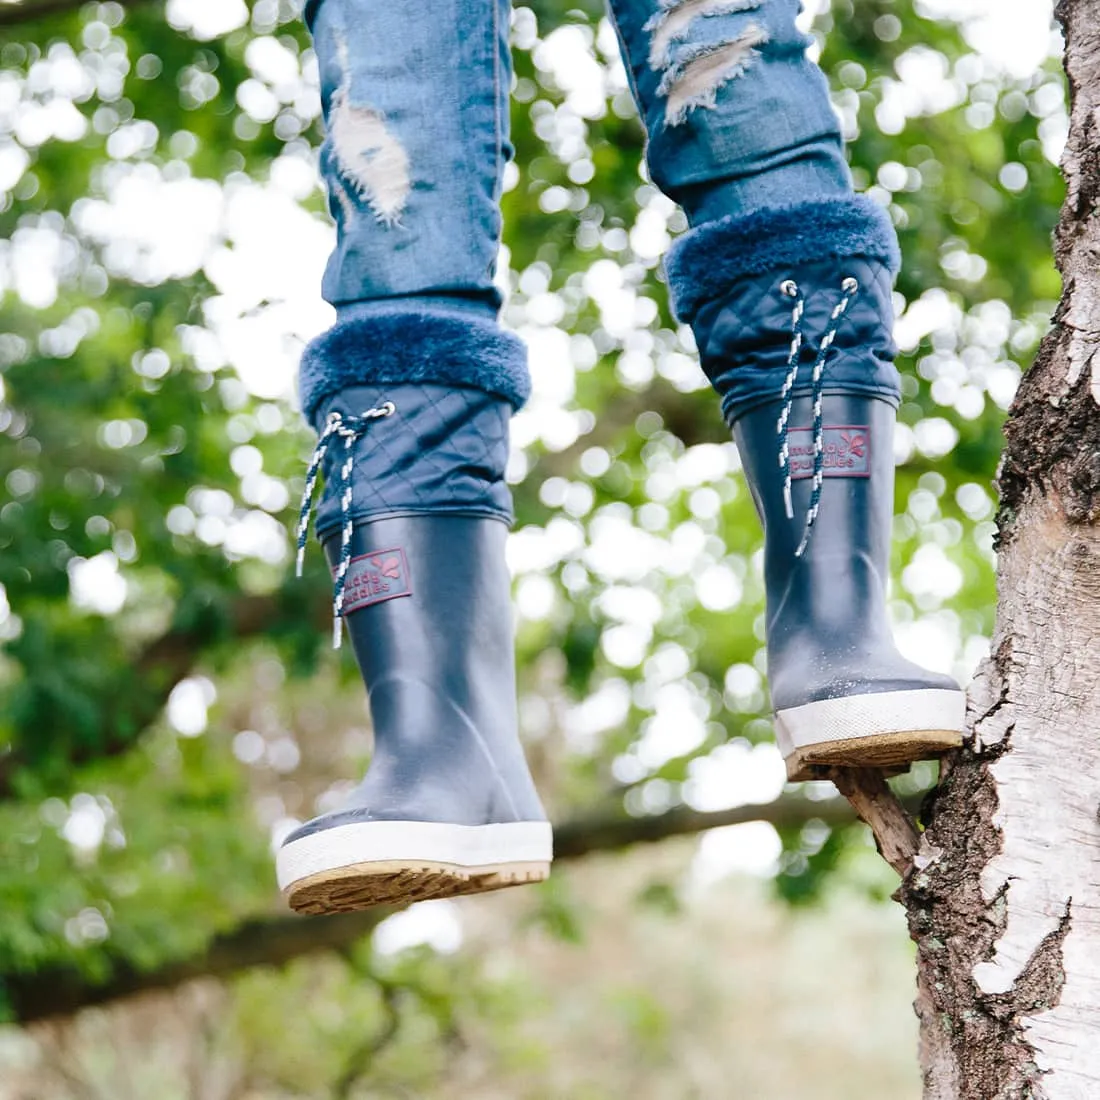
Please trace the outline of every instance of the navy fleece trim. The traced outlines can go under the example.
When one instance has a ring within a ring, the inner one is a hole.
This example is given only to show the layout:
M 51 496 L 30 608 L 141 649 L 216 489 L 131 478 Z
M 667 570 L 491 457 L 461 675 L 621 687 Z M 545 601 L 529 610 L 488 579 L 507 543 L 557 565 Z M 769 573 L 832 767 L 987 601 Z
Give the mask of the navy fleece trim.
M 308 345 L 301 361 L 299 384 L 303 411 L 310 421 L 325 398 L 347 386 L 378 383 L 431 383 L 472 388 L 507 399 L 516 410 L 524 404 L 530 392 L 526 345 L 519 337 L 500 328 L 496 323 L 477 317 L 462 317 L 424 311 L 404 310 L 338 319 L 335 325 Z
M 824 200 L 762 209 L 744 216 L 732 216 L 698 226 L 676 239 L 665 260 L 673 308 L 678 318 L 689 323 L 702 305 L 725 294 L 741 278 L 789 268 L 801 264 L 859 256 L 881 261 L 895 275 L 901 264 L 895 230 L 886 212 L 867 197 L 855 195 L 848 199 Z

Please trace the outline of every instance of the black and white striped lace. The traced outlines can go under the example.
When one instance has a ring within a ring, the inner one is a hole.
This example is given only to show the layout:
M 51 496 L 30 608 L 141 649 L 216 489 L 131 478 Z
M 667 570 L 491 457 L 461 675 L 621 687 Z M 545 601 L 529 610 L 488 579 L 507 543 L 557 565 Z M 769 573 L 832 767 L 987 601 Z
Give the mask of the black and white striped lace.
M 331 412 L 319 437 L 307 470 L 306 480 L 297 527 L 297 546 L 296 575 L 301 577 L 308 532 L 309 520 L 315 488 L 323 461 L 333 439 L 339 435 L 344 444 L 344 459 L 337 474 L 342 524 L 340 557 L 334 582 L 334 627 L 333 640 L 334 648 L 341 647 L 344 599 L 346 579 L 351 557 L 353 522 L 351 514 L 352 498 L 352 475 L 354 468 L 354 445 L 365 436 L 372 422 L 397 412 L 393 402 L 386 402 L 380 406 L 369 409 L 359 415 L 344 415 L 337 411 Z
M 859 288 L 858 281 L 849 275 L 841 283 L 842 295 L 832 311 L 829 323 L 823 336 L 812 368 L 811 383 L 813 406 L 813 476 L 810 502 L 801 539 L 794 554 L 800 558 L 806 550 L 819 511 L 824 477 L 824 435 L 822 411 L 824 370 L 828 353 L 834 341 L 842 319 Z M 779 395 L 783 403 L 777 424 L 779 451 L 778 459 L 783 478 L 783 495 L 787 518 L 794 520 L 789 445 L 789 423 L 794 401 L 794 389 L 799 370 L 805 298 L 796 281 L 788 279 L 781 284 L 781 292 L 794 300 L 792 311 L 792 336 L 786 375 Z

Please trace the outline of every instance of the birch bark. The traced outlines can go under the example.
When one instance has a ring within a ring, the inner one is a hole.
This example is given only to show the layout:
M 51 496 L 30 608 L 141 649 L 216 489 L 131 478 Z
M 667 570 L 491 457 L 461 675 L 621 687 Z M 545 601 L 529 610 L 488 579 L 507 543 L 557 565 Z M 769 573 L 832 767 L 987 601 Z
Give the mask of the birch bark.
M 926 813 L 927 828 L 900 891 L 918 953 L 918 1001 L 926 1100 L 1094 1100 L 1100 1096 L 1100 362 L 1100 0 L 1062 0 L 1056 12 L 1066 38 L 1065 63 L 1071 89 L 1071 130 L 1062 165 L 1069 189 L 1055 237 L 1055 257 L 1063 277 L 1063 299 L 1034 365 L 1025 377 L 1007 423 L 1001 490 L 998 620 L 991 654 L 970 689 L 969 722 L 973 740 L 946 767 Z

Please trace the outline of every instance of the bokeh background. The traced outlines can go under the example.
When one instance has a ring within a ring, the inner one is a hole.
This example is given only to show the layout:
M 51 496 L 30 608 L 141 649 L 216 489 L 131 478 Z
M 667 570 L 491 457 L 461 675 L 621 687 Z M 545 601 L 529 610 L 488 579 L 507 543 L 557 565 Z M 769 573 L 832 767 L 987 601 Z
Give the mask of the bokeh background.
M 0 16 L 0 1100 L 286 1100 L 290 1098 L 900 1100 L 918 1097 L 911 958 L 891 874 L 829 784 L 787 787 L 771 736 L 764 671 L 760 537 L 736 454 L 697 366 L 691 335 L 669 316 L 659 259 L 685 221 L 639 166 L 642 142 L 611 28 L 596 0 L 524 2 L 513 14 L 515 164 L 504 195 L 506 320 L 530 345 L 535 396 L 515 421 L 510 471 L 518 514 L 508 553 L 515 580 L 522 724 L 534 770 L 570 858 L 545 886 L 346 921 L 305 922 L 285 916 L 272 879 L 271 848 L 296 822 L 334 804 L 370 758 L 370 728 L 350 653 L 330 651 L 328 578 L 316 547 L 295 582 L 289 533 L 312 441 L 296 410 L 294 375 L 302 344 L 329 322 L 317 288 L 332 236 L 315 167 L 320 130 L 316 63 L 295 2 L 225 0 L 6 1 Z M 905 653 L 965 680 L 987 649 L 994 603 L 994 478 L 1004 414 L 1059 296 L 1048 240 L 1063 192 L 1056 166 L 1068 127 L 1057 37 L 1045 0 L 818 0 L 806 12 L 847 138 L 856 183 L 891 212 L 906 256 L 896 295 L 903 378 L 891 611 Z M 935 777 L 924 765 L 895 783 L 914 802 Z

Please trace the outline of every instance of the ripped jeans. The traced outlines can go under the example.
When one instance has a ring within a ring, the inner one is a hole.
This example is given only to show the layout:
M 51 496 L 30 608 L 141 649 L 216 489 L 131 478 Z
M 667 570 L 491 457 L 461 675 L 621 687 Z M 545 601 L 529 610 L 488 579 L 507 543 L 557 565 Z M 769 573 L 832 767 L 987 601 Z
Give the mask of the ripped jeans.
M 500 199 L 504 169 L 513 152 L 509 139 L 509 0 L 426 0 L 393 4 L 378 0 L 310 0 L 305 9 L 318 54 L 326 132 L 320 164 L 339 234 L 323 281 L 323 296 L 337 308 L 336 326 L 307 347 L 300 372 L 303 409 L 315 425 L 324 400 L 348 385 L 410 382 L 472 387 L 521 406 L 528 388 L 525 348 L 496 322 L 501 300 L 493 281 L 501 233 Z M 610 0 L 635 101 L 647 132 L 647 164 L 654 183 L 684 208 L 693 230 L 806 204 L 864 202 L 855 198 L 824 76 L 804 53 L 812 40 L 795 26 L 800 0 Z M 678 287 L 673 279 L 673 295 L 687 301 L 693 287 Z M 825 241 L 822 255 L 840 254 Z M 771 231 L 752 231 L 771 242 Z

